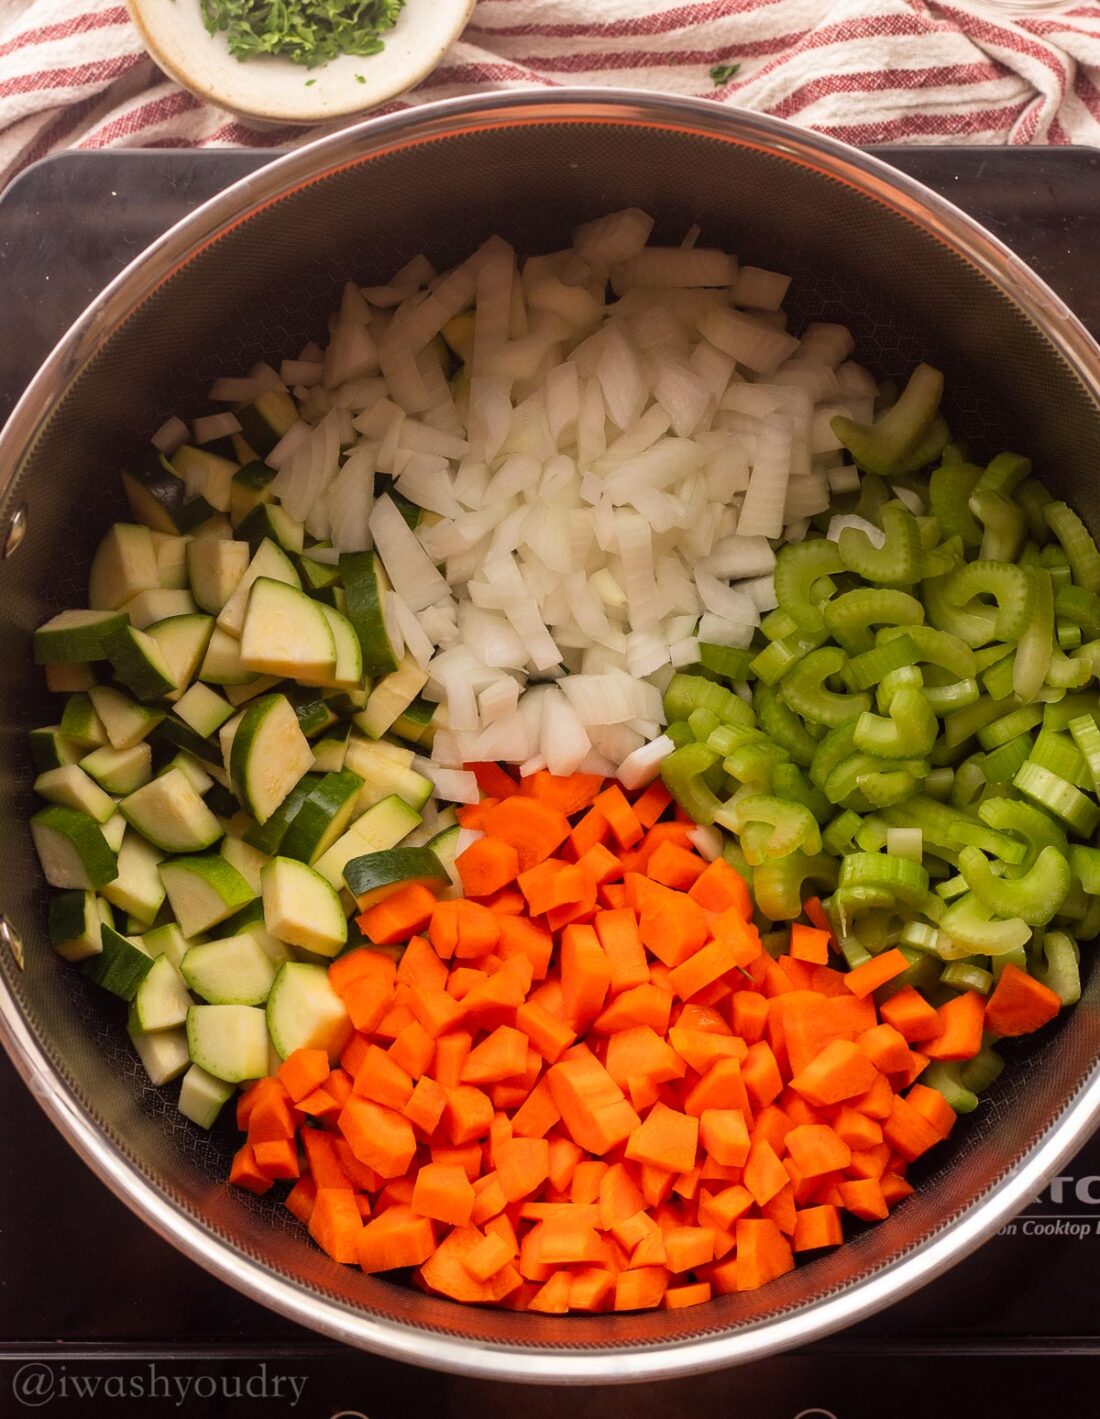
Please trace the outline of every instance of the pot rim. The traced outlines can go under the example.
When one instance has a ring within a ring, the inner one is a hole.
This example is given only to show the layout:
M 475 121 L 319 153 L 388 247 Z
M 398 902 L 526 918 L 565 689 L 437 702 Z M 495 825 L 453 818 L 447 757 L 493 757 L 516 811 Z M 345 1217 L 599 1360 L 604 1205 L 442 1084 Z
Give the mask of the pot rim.
M 573 88 L 456 98 L 356 124 L 287 154 L 230 186 L 179 222 L 130 263 L 86 309 L 49 355 L 0 432 L 0 499 L 5 498 L 37 437 L 89 360 L 137 308 L 199 252 L 258 210 L 341 169 L 398 149 L 490 127 L 591 122 L 677 130 L 767 151 L 840 182 L 920 227 L 969 263 L 1038 326 L 1100 405 L 1100 348 L 1065 304 L 1013 252 L 952 204 L 869 154 L 777 119 L 700 100 L 627 89 Z M 136 1172 L 60 1080 L 11 994 L 0 990 L 0 1039 L 32 1094 L 76 1152 L 131 1210 L 185 1255 L 256 1302 L 341 1342 L 393 1359 L 471 1377 L 545 1384 L 622 1383 L 669 1378 L 758 1359 L 830 1334 L 910 1294 L 969 1254 L 1027 1205 L 1100 1122 L 1100 1061 L 1044 1135 L 985 1196 L 974 1200 L 948 1228 L 843 1291 L 733 1331 L 667 1344 L 624 1345 L 609 1349 L 494 1345 L 387 1320 L 306 1291 L 228 1246 Z

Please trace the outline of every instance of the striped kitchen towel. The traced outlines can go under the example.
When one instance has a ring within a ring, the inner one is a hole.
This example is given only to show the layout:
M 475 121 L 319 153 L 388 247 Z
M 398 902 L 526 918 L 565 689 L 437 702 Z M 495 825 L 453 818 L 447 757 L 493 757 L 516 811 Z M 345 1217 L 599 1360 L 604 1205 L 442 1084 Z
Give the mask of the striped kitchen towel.
M 853 143 L 1100 143 L 1100 3 L 1069 3 L 1057 12 L 1011 15 L 988 0 L 674 0 L 481 0 L 462 38 L 416 90 L 378 111 L 391 112 L 428 100 L 499 89 L 578 85 L 625 86 L 698 96 L 779 116 Z M 252 127 L 178 89 L 147 58 L 123 5 L 75 0 L 0 0 L 0 184 L 31 162 L 61 148 L 271 146 L 299 144 L 323 130 Z

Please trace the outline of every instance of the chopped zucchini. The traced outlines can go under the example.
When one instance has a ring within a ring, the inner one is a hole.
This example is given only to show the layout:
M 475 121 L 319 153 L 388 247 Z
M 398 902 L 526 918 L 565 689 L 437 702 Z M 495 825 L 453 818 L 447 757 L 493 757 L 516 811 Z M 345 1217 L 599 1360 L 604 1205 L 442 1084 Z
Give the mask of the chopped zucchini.
M 185 937 L 195 937 L 231 916 L 255 896 L 245 879 L 218 853 L 175 858 L 161 863 L 159 873 L 174 914 Z
M 33 651 L 35 664 L 84 663 L 108 659 L 114 638 L 129 624 L 125 611 L 106 609 L 92 610 L 63 610 L 39 627 L 33 634 Z
M 116 523 L 109 530 L 99 545 L 93 558 L 89 580 L 89 605 L 96 610 L 117 610 L 141 592 L 159 588 L 160 578 L 150 528 L 141 524 Z M 64 658 L 77 659 L 90 657 L 71 656 Z
M 264 1011 L 249 1006 L 229 1004 L 191 1005 L 187 1020 L 187 1037 L 190 1059 L 208 1073 L 226 1082 L 238 1083 L 267 1074 L 268 1055 L 268 1034 Z
M 115 800 L 100 787 L 88 773 L 78 765 L 71 764 L 39 774 L 34 783 L 35 792 L 42 798 L 86 814 L 100 824 L 106 822 L 115 812 Z
M 261 875 L 266 930 L 278 939 L 323 956 L 334 956 L 347 941 L 347 921 L 337 892 L 325 877 L 303 862 L 279 856 L 266 863 Z
M 285 1059 L 298 1048 L 325 1049 L 332 1064 L 337 1061 L 352 1032 L 352 1025 L 342 1001 L 329 982 L 327 969 L 321 965 L 289 961 L 280 968 L 268 998 L 266 1008 L 267 1025 L 272 1043 L 280 1058 Z
M 149 841 L 166 852 L 179 853 L 201 851 L 219 840 L 223 834 L 222 825 L 207 806 L 186 775 L 179 768 L 172 768 L 121 801 L 118 808 L 128 822 Z
M 99 823 L 87 814 L 69 807 L 53 805 L 35 814 L 31 820 L 31 829 L 35 847 L 47 882 L 52 886 L 64 889 L 99 890 L 112 881 L 118 874 L 118 857 L 108 844 Z
M 267 820 L 302 776 L 311 766 L 313 758 L 308 742 L 302 733 L 293 707 L 285 695 L 270 695 L 252 703 L 245 712 L 233 736 L 230 757 L 230 772 L 233 788 L 245 809 L 262 825 Z
M 266 1002 L 277 971 L 276 966 L 253 936 L 245 934 L 220 939 L 192 946 L 181 963 L 181 974 L 187 985 L 204 1000 L 213 1004 L 261 1005 Z

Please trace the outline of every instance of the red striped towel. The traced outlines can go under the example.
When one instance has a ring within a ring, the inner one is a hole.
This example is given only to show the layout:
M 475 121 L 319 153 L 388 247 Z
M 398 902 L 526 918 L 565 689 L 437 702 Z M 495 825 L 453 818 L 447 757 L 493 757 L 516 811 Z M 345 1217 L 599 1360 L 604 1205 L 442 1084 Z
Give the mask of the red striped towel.
M 391 112 L 423 101 L 478 91 L 585 84 L 630 86 L 704 97 L 780 116 L 851 142 L 1100 143 L 1100 2 L 1069 4 L 1057 14 L 1012 15 L 975 0 L 576 0 L 481 0 L 462 38 L 418 89 L 378 111 Z M 298 145 L 323 130 L 254 128 L 178 89 L 147 58 L 122 5 L 81 0 L 0 0 L 0 183 L 34 160 L 62 148 Z M 720 64 L 739 64 L 736 75 L 717 85 L 709 72 Z

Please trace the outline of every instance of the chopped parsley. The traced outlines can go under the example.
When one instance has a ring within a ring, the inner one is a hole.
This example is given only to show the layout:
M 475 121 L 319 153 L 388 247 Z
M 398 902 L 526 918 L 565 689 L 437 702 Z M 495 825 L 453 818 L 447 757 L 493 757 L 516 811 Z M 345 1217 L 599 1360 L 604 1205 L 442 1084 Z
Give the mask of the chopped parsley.
M 714 65 L 709 72 L 710 77 L 715 86 L 720 86 L 726 83 L 738 73 L 741 66 L 739 62 Z
M 378 53 L 384 48 L 381 34 L 394 26 L 406 0 L 200 0 L 205 24 L 209 33 L 225 32 L 230 52 L 241 61 L 262 54 L 279 55 L 312 70 L 343 54 L 366 56 Z

